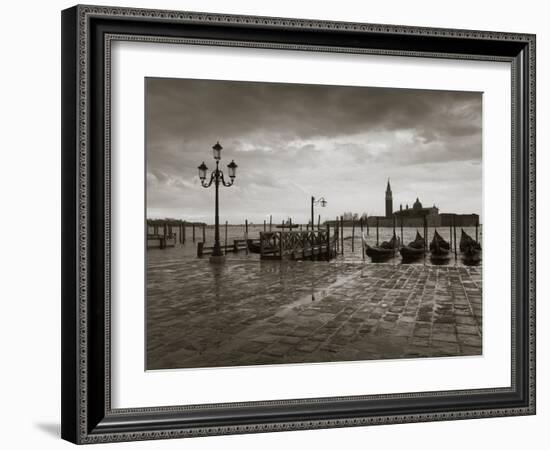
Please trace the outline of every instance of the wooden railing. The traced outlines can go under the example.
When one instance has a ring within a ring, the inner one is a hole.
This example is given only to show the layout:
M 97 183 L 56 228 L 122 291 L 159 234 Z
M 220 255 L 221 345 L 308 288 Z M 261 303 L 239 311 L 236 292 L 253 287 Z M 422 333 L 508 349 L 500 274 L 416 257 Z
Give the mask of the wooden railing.
M 254 243 L 258 244 L 258 240 L 250 239 L 235 239 L 232 244 L 226 244 L 220 245 L 220 248 L 224 254 L 231 253 L 237 253 L 241 251 L 246 251 L 248 254 L 248 242 Z M 206 246 L 205 242 L 199 242 L 197 245 L 197 256 L 202 257 L 206 255 L 211 255 L 213 250 L 213 246 Z
M 336 235 L 331 238 L 329 228 L 325 230 L 311 231 L 282 231 L 260 232 L 260 253 L 262 259 L 310 259 L 329 259 L 335 256 L 336 252 Z

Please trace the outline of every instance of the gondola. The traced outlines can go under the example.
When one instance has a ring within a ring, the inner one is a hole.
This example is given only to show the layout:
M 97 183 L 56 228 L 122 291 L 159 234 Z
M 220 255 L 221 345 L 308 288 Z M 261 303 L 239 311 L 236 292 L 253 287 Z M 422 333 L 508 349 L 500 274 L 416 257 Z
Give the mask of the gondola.
M 430 258 L 433 264 L 445 264 L 450 258 L 450 244 L 442 238 L 436 230 L 434 232 L 434 236 L 429 246 L 430 250 Z
M 280 229 L 286 229 L 291 231 L 291 230 L 295 228 L 299 228 L 301 226 L 298 224 L 293 224 L 291 219 L 290 218 L 280 224 L 275 225 L 275 228 Z
M 461 232 L 461 237 L 459 247 L 461 252 L 461 256 L 462 260 L 465 265 L 473 266 L 479 264 L 481 260 L 481 246 L 478 242 L 473 239 L 462 229 Z
M 289 229 L 298 228 L 301 226 L 298 224 L 283 224 L 285 225 L 280 224 L 279 225 L 275 225 L 275 228 L 280 229 Z
M 465 229 L 461 229 L 461 237 L 460 241 L 459 246 L 461 252 L 464 252 L 471 248 L 481 250 L 481 245 L 467 234 L 464 230 Z
M 370 246 L 366 243 L 366 254 L 371 258 L 372 262 L 382 262 L 386 261 L 394 256 L 399 245 L 399 240 L 394 234 L 390 241 L 386 241 L 382 242 L 379 246 Z
M 406 263 L 414 261 L 419 259 L 425 255 L 425 241 L 423 237 L 422 237 L 417 230 L 417 233 L 414 241 L 412 241 L 406 246 L 401 247 L 400 251 L 402 258 L 402 262 Z

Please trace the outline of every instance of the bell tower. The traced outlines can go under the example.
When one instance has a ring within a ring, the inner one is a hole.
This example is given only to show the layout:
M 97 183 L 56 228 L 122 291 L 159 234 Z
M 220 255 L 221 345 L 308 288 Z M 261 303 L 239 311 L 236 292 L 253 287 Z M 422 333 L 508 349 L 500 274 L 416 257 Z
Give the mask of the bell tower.
M 389 177 L 388 179 L 387 186 L 385 196 L 385 214 L 387 218 L 391 218 L 393 215 L 393 200 Z

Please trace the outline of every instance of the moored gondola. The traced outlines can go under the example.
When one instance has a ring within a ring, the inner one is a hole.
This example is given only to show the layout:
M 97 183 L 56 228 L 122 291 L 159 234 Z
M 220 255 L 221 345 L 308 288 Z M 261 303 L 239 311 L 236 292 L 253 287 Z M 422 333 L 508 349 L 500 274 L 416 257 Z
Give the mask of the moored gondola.
M 425 241 L 418 231 L 416 235 L 415 240 L 411 241 L 408 245 L 400 248 L 400 252 L 402 257 L 402 262 L 405 263 L 411 262 L 417 260 L 421 258 L 425 255 Z
M 450 258 L 450 244 L 442 238 L 436 230 L 434 232 L 434 236 L 429 246 L 430 250 L 430 259 L 432 263 L 437 264 L 446 264 Z
M 464 230 L 465 229 L 461 229 L 461 237 L 460 241 L 459 246 L 461 252 L 464 252 L 471 248 L 481 250 L 481 245 L 467 234 Z
M 479 264 L 481 260 L 481 245 L 476 241 L 472 238 L 462 229 L 461 232 L 461 237 L 459 246 L 461 253 L 461 259 L 465 265 L 474 266 Z
M 384 262 L 395 256 L 397 250 L 399 246 L 399 240 L 394 233 L 393 237 L 389 241 L 385 241 L 378 246 L 371 246 L 366 243 L 366 254 L 371 258 L 372 262 Z

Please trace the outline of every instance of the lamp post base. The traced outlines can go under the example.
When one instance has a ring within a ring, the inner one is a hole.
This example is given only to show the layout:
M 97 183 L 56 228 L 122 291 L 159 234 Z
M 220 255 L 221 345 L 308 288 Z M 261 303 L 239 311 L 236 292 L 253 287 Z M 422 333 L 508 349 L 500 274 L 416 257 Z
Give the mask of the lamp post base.
M 212 255 L 211 257 L 210 255 L 209 262 L 212 263 L 218 264 L 222 263 L 225 263 L 225 255 Z

